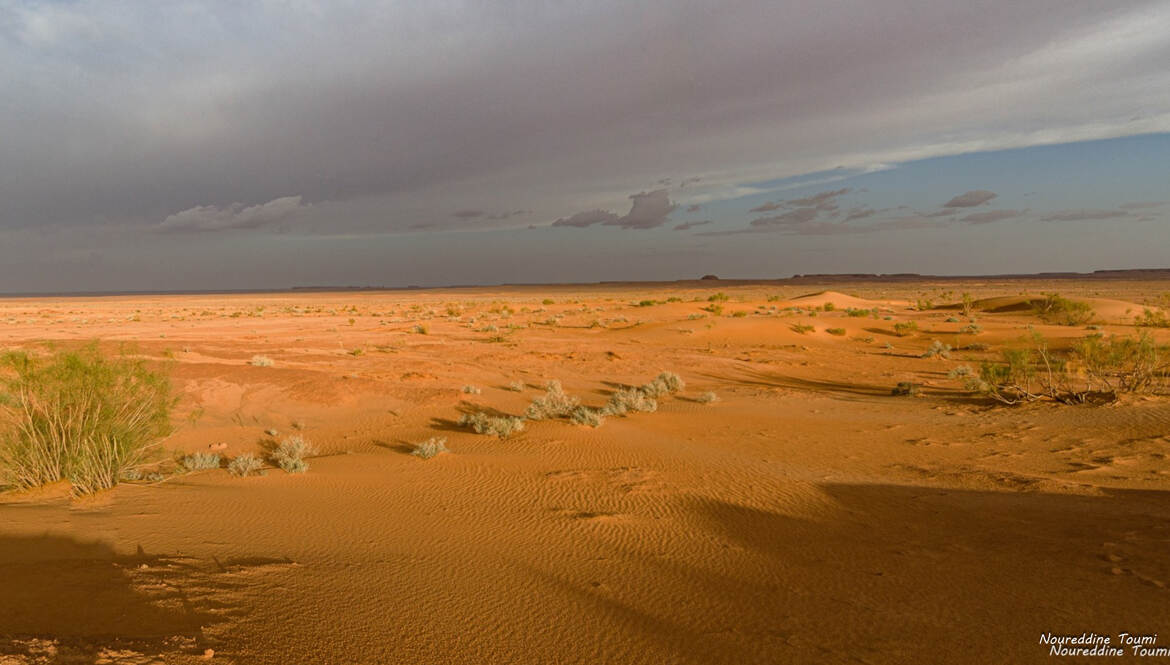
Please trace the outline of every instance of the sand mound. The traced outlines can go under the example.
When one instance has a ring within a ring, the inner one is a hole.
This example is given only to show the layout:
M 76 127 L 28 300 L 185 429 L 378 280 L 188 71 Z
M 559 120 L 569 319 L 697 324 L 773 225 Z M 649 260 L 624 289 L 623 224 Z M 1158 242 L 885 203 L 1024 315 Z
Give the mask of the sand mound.
M 861 298 L 834 291 L 823 291 L 793 298 L 789 301 L 793 306 L 808 307 L 820 307 L 830 303 L 837 308 L 870 308 L 885 303 Z

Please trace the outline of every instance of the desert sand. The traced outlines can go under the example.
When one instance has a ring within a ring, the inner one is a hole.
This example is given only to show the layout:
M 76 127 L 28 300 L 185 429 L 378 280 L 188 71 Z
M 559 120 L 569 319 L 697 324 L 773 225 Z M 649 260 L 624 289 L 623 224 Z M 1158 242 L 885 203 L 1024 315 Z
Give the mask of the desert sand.
M 1133 334 L 1132 317 L 1170 290 L 1170 282 L 1006 280 L 802 285 L 693 283 L 358 292 L 0 299 L 0 350 L 98 341 L 110 351 L 123 347 L 168 369 L 177 395 L 173 434 L 158 449 L 163 465 L 186 451 L 258 452 L 271 435 L 302 434 L 320 449 L 306 474 L 238 478 L 220 468 L 133 484 L 75 500 L 63 486 L 0 494 L 0 663 L 1051 663 L 1041 634 L 1151 634 L 1170 626 L 1170 399 L 1135 395 L 1106 406 L 994 405 L 963 390 L 947 371 L 994 357 L 1034 327 L 1056 343 L 1086 335 L 1084 328 L 1043 324 L 1025 307 L 1027 295 L 1052 291 L 1091 302 L 1104 333 Z M 642 384 L 662 371 L 678 372 L 687 388 L 660 401 L 658 412 L 610 418 L 597 429 L 561 421 L 534 422 L 507 440 L 476 434 L 457 424 L 463 412 L 485 410 L 517 415 L 554 378 L 586 405 L 601 406 L 616 387 Z M 954 320 L 961 291 L 973 294 L 981 334 L 963 334 Z M 949 359 L 920 357 L 935 338 L 958 348 L 977 340 L 986 350 L 955 350 Z M 426 461 L 410 454 L 415 443 L 443 436 L 450 451 Z M 922 384 L 916 397 L 890 394 L 903 380 Z M 896 337 L 892 325 L 915 320 L 918 332 Z M 848 308 L 879 308 L 880 317 L 849 317 Z M 272 359 L 271 367 L 249 364 L 257 354 Z

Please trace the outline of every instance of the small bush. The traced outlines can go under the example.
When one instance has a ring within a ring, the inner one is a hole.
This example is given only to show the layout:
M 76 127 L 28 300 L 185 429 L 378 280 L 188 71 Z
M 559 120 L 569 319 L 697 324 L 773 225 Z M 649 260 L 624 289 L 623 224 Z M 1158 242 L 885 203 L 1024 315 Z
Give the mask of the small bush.
M 1084 302 L 1071 300 L 1063 297 L 1056 293 L 1045 294 L 1044 299 L 1033 301 L 1032 308 L 1035 314 L 1045 322 L 1060 325 L 1074 326 L 1087 324 L 1092 320 L 1094 313 L 1090 305 Z
M 570 419 L 573 423 L 596 428 L 601 426 L 604 422 L 604 415 L 600 410 L 578 405 L 570 414 Z
M 502 439 L 524 430 L 524 418 L 512 416 L 492 416 L 482 412 L 463 414 L 460 422 L 461 426 L 469 427 L 479 434 L 493 435 Z
M 719 401 L 718 395 L 713 392 L 709 391 L 703 393 L 696 398 L 697 401 L 704 404 L 710 404 Z
M 978 335 L 983 331 L 982 327 L 976 323 L 971 323 L 961 328 L 959 332 L 962 334 Z
M 446 446 L 446 437 L 432 437 L 426 441 L 415 445 L 414 449 L 411 454 L 425 460 L 430 459 L 442 453 L 446 453 L 450 452 Z
M 0 365 L 12 373 L 0 395 L 0 485 L 28 488 L 68 479 L 75 493 L 86 494 L 115 486 L 126 471 L 142 463 L 159 440 L 170 432 L 169 415 L 172 404 L 169 383 L 165 376 L 150 370 L 143 362 L 124 357 L 106 358 L 93 346 L 78 351 L 62 352 L 43 360 L 19 352 L 0 357 Z
M 826 302 L 823 306 L 823 311 L 827 312 L 831 312 L 836 310 L 834 303 L 830 302 Z
M 426 325 L 420 324 L 416 324 L 410 329 L 414 334 L 425 335 L 429 334 L 429 329 Z
M 473 385 L 464 385 L 461 390 L 465 394 L 481 394 L 483 390 Z
M 846 329 L 842 328 L 827 328 L 825 332 L 831 335 L 838 336 L 843 336 L 847 334 Z
M 894 331 L 897 336 L 902 337 L 909 336 L 918 330 L 918 324 L 914 321 L 907 321 L 903 322 L 899 322 L 894 324 Z
M 791 330 L 799 334 L 804 334 L 816 331 L 815 330 L 815 327 L 811 325 L 805 324 L 795 324 L 791 326 Z
M 196 452 L 185 456 L 180 460 L 180 464 L 186 471 L 190 472 L 209 469 L 216 469 L 220 467 L 221 460 L 221 456 L 217 453 Z
M 951 379 L 967 379 L 974 376 L 974 372 L 970 366 L 966 365 L 962 365 L 949 370 L 947 376 Z
M 1143 314 L 1135 318 L 1135 325 L 1139 327 L 1170 328 L 1170 317 L 1165 312 L 1147 309 L 1143 309 Z
M 270 358 L 264 355 L 254 355 L 249 362 L 250 365 L 258 367 L 271 367 L 274 365 L 274 361 Z
M 305 473 L 309 467 L 308 463 L 304 461 L 305 457 L 315 455 L 317 451 L 314 446 L 300 435 L 293 435 L 283 440 L 270 454 L 271 461 L 287 473 Z
M 676 374 L 672 372 L 662 372 L 656 378 L 639 388 L 641 392 L 649 397 L 656 398 L 664 395 L 677 393 L 685 388 L 685 382 Z
M 920 384 L 909 382 L 898 382 L 898 384 L 892 389 L 891 394 L 895 396 L 918 396 L 921 392 L 921 388 Z
M 641 390 L 631 388 L 616 391 L 602 409 L 603 415 L 618 416 L 624 416 L 632 412 L 655 412 L 658 407 L 656 400 L 648 396 Z
M 228 470 L 230 474 L 239 477 L 245 477 L 259 474 L 263 466 L 262 460 L 257 456 L 251 453 L 242 453 L 234 458 L 228 465 Z
M 934 339 L 931 344 L 922 355 L 923 358 L 932 358 L 937 357 L 946 359 L 950 359 L 951 346 Z
M 534 399 L 525 412 L 525 418 L 536 421 L 550 419 L 568 417 L 579 404 L 578 398 L 566 394 L 560 382 L 555 380 L 547 382 L 545 394 Z
M 508 390 L 516 392 L 523 392 L 526 387 L 525 383 L 521 381 L 512 381 L 506 386 Z

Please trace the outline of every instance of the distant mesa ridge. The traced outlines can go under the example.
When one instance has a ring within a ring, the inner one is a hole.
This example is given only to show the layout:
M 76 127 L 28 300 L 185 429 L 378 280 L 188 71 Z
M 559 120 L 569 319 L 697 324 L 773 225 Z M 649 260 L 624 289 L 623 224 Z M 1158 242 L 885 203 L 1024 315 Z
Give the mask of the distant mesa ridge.
M 717 281 L 723 286 L 802 284 L 840 282 L 959 281 L 982 280 L 1025 280 L 1048 279 L 1115 280 L 1170 279 L 1170 268 L 1143 268 L 1139 269 L 1103 269 L 1090 272 L 1054 272 L 965 275 L 935 275 L 912 273 L 833 273 L 797 274 L 787 278 L 725 279 L 709 274 L 697 279 L 662 281 L 611 280 L 595 282 L 473 284 L 432 286 L 332 286 L 328 285 L 296 286 L 286 288 L 157 290 L 21 292 L 0 293 L 0 297 L 18 298 L 25 297 L 82 297 L 156 295 L 187 295 L 316 292 L 356 292 L 491 288 L 496 287 L 567 287 L 597 285 L 699 285 L 705 282 Z

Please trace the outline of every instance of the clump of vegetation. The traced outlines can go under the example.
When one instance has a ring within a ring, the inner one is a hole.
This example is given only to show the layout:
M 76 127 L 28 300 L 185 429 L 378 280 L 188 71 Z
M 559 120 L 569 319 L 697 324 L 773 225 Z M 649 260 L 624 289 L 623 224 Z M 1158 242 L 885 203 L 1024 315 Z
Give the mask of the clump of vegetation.
M 415 334 L 424 335 L 429 334 L 429 329 L 426 325 L 420 324 L 416 324 L 411 328 L 411 332 Z
M 579 399 L 565 393 L 559 381 L 553 380 L 546 383 L 546 392 L 532 401 L 524 414 L 527 419 L 535 421 L 568 417 L 579 404 Z
M 480 388 L 473 385 L 464 385 L 461 390 L 465 394 L 480 394 L 483 392 Z
M 640 387 L 639 390 L 648 397 L 656 398 L 664 395 L 677 393 L 685 388 L 685 382 L 676 374 L 672 372 L 664 371 L 654 379 Z
M 974 310 L 975 299 L 970 293 L 964 292 L 961 296 L 961 308 L 963 316 L 969 318 L 971 317 Z
M 709 302 L 725 302 L 729 300 L 729 296 L 722 292 L 718 292 L 708 297 L 707 300 Z
M 254 355 L 249 361 L 250 365 L 258 367 L 271 367 L 274 365 L 274 361 L 270 358 L 264 355 Z
M 506 387 L 508 390 L 516 392 L 523 392 L 526 387 L 525 383 L 521 381 L 511 381 Z
M 835 304 L 831 302 L 826 302 L 822 307 L 823 311 L 827 312 L 831 312 L 836 310 Z
M 1135 318 L 1135 325 L 1139 327 L 1166 328 L 1170 328 L 1170 317 L 1163 311 L 1159 311 L 1148 309 L 1144 309 L 1142 314 Z
M 232 459 L 227 468 L 230 474 L 239 477 L 247 477 L 253 475 L 260 475 L 263 464 L 262 460 L 257 456 L 252 453 L 243 453 Z
M 87 494 L 115 486 L 127 471 L 144 462 L 152 448 L 170 432 L 169 416 L 172 403 L 168 378 L 151 370 L 141 361 L 123 357 L 102 357 L 95 345 L 78 351 L 60 352 L 44 360 L 24 353 L 9 353 L 0 358 L 0 366 L 11 375 L 0 393 L 0 485 L 29 488 L 67 479 L 76 494 Z
M 502 439 L 524 430 L 524 418 L 512 416 L 493 416 L 483 412 L 465 413 L 459 422 L 461 426 L 469 427 L 479 434 L 493 435 Z
M 1052 324 L 1073 326 L 1087 324 L 1092 320 L 1094 313 L 1091 306 L 1087 303 L 1065 298 L 1056 293 L 1045 294 L 1043 299 L 1032 301 L 1032 310 L 1041 320 Z
M 805 324 L 794 324 L 791 326 L 791 330 L 799 334 L 804 334 L 816 331 L 815 330 L 815 327 L 811 325 Z
M 906 321 L 904 322 L 899 322 L 894 324 L 894 331 L 897 336 L 902 337 L 908 336 L 919 330 L 916 321 Z
M 950 370 L 949 369 L 947 376 L 951 379 L 966 379 L 974 376 L 974 371 L 969 365 L 961 365 Z
M 945 359 L 950 359 L 951 346 L 944 343 L 938 340 L 932 340 L 932 342 L 922 355 L 923 358 L 933 358 L 937 357 Z
M 830 335 L 839 336 L 843 336 L 847 334 L 846 329 L 842 328 L 828 328 L 824 331 Z
M 219 468 L 221 463 L 221 457 L 218 453 L 196 452 L 185 456 L 180 460 L 180 464 L 186 471 L 191 472 L 200 470 L 215 469 Z
M 977 376 L 970 377 L 964 382 L 967 388 L 1009 405 L 1045 399 L 1067 404 L 1101 403 L 1115 400 L 1120 394 L 1165 391 L 1170 373 L 1170 364 L 1167 347 L 1158 345 L 1148 333 L 1143 332 L 1136 337 L 1116 337 L 1090 336 L 1063 352 L 1052 350 L 1042 336 L 1034 333 L 1027 347 L 1003 350 L 1000 362 L 984 362 Z
M 711 391 L 708 391 L 703 393 L 696 398 L 696 402 L 697 401 L 704 404 L 710 404 L 719 401 L 719 398 L 717 394 Z
M 570 414 L 570 419 L 573 423 L 596 428 L 601 426 L 604 422 L 605 417 L 601 410 L 578 405 Z
M 983 332 L 983 328 L 978 324 L 973 322 L 960 329 L 959 333 L 964 334 L 977 335 Z
M 283 440 L 270 454 L 271 461 L 287 473 L 303 473 L 307 471 L 310 465 L 303 458 L 317 454 L 316 448 L 301 435 L 293 435 Z
M 647 413 L 656 411 L 658 407 L 657 401 L 636 388 L 628 388 L 615 391 L 602 409 L 603 415 L 616 416 L 624 416 L 632 412 L 636 413 L 643 412 Z
M 427 441 L 416 444 L 411 454 L 425 460 L 428 460 L 440 454 L 450 452 L 446 445 L 447 438 L 443 437 L 430 437 Z
M 892 389 L 891 394 L 895 396 L 918 396 L 921 392 L 921 385 L 913 382 L 902 381 L 904 382 L 898 382 L 896 386 Z

